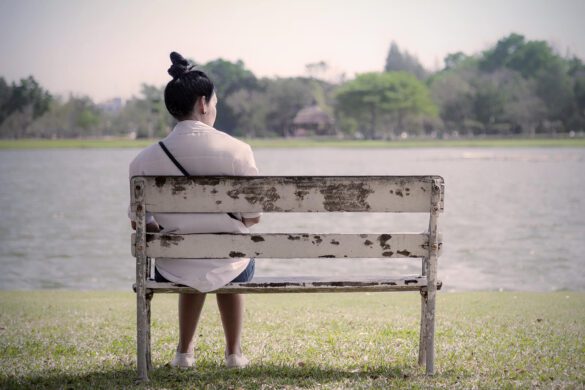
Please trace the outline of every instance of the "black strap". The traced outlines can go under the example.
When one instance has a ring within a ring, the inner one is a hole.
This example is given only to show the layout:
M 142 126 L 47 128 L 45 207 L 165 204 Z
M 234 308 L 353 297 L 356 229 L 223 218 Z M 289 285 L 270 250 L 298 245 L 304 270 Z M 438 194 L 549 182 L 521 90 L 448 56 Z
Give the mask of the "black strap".
M 175 165 L 183 174 L 185 176 L 190 176 L 189 174 L 183 167 L 174 157 L 166 147 L 162 141 L 159 141 L 159 144 L 164 152 Z M 227 213 L 230 218 L 237 220 L 241 222 L 240 218 L 238 218 L 235 214 L 231 213 Z
M 185 176 L 190 176 L 189 174 L 180 164 L 174 157 L 166 147 L 162 141 L 160 141 L 159 144 L 165 153 L 169 158 L 175 165 L 183 174 Z

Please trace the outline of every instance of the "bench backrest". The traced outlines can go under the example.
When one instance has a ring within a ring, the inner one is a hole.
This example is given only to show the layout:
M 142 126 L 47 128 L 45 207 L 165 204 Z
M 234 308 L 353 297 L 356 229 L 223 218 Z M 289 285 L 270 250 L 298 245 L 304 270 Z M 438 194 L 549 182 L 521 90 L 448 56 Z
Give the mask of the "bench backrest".
M 139 220 L 133 248 L 143 249 L 145 257 L 210 258 L 249 257 L 264 258 L 361 258 L 428 257 L 431 249 L 438 250 L 440 245 L 437 238 L 436 217 L 443 209 L 444 180 L 438 176 L 288 176 L 220 177 L 147 176 L 132 178 L 131 183 L 132 205 L 138 217 L 144 218 L 145 212 L 270 212 L 390 212 L 428 213 L 430 217 L 429 230 L 423 233 L 347 234 L 284 234 L 278 233 L 245 235 L 231 234 L 196 234 L 180 235 L 146 234 Z

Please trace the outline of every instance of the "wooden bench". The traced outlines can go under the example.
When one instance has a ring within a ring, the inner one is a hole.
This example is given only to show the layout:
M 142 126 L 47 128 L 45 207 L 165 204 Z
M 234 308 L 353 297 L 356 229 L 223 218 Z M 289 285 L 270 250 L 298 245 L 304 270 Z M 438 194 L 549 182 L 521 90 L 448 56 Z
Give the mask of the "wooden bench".
M 160 176 L 156 177 L 132 177 L 131 182 L 131 206 L 136 214 L 136 232 L 132 236 L 132 248 L 136 261 L 137 326 L 137 362 L 139 379 L 146 381 L 151 368 L 150 337 L 150 303 L 153 293 L 196 292 L 192 289 L 171 283 L 158 283 L 153 280 L 151 258 L 224 258 L 241 257 L 270 258 L 421 258 L 422 262 L 421 274 L 370 279 L 345 277 L 335 278 L 255 278 L 249 283 L 231 283 L 215 292 L 222 293 L 346 292 L 351 291 L 420 291 L 422 298 L 419 355 L 419 364 L 426 364 L 426 374 L 434 374 L 435 294 L 441 284 L 437 279 L 437 259 L 441 245 L 437 224 L 439 215 L 443 210 L 444 181 L 440 176 L 360 176 L 356 177 L 326 176 L 197 177 Z M 242 234 L 169 234 L 147 233 L 145 229 L 145 212 L 193 212 L 356 212 L 429 213 L 429 229 L 424 233 L 345 234 L 302 233 Z

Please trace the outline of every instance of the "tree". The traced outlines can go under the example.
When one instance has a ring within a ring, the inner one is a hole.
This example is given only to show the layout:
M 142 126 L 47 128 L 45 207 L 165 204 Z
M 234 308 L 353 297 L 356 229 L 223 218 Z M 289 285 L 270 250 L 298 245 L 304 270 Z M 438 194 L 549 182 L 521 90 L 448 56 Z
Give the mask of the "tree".
M 42 88 L 38 82 L 31 75 L 28 78 L 20 80 L 18 84 L 13 82 L 9 87 L 2 77 L 0 81 L 0 126 L 2 126 L 0 133 L 4 137 L 14 137 L 18 138 L 26 136 L 27 130 L 31 123 L 49 109 L 49 106 L 52 98 L 48 91 Z M 12 120 L 7 124 L 4 123 L 13 116 Z
M 511 56 L 525 44 L 525 37 L 519 34 L 513 33 L 508 36 L 499 40 L 494 48 L 488 50 L 483 53 L 482 59 L 480 62 L 480 68 L 482 71 L 491 72 L 508 64 Z
M 315 98 L 312 80 L 301 78 L 278 78 L 273 80 L 269 79 L 263 79 L 262 82 L 265 93 L 268 106 L 268 110 L 266 118 L 266 126 L 268 130 L 284 137 L 289 135 L 294 117 L 300 109 L 314 102 Z
M 401 52 L 398 46 L 395 42 L 392 42 L 389 49 L 384 69 L 385 72 L 398 72 L 402 71 L 413 74 L 417 79 L 422 80 L 426 78 L 427 72 L 416 57 L 413 56 L 406 51 Z
M 451 53 L 446 56 L 444 60 L 445 65 L 445 69 L 452 69 L 456 68 L 462 64 L 467 60 L 470 58 L 462 52 L 457 52 L 455 53 Z
M 430 92 L 433 100 L 440 110 L 440 116 L 446 129 L 450 131 L 454 130 L 463 133 L 471 131 L 471 128 L 477 128 L 473 108 L 473 96 L 476 92 L 472 82 L 479 77 L 479 72 L 476 65 L 471 62 L 465 66 L 463 63 L 454 64 L 449 68 L 431 77 L 430 82 Z M 449 62 L 446 59 L 446 65 L 447 67 Z
M 122 132 L 125 134 L 134 132 L 138 138 L 164 137 L 176 122 L 168 112 L 164 104 L 163 92 L 164 88 L 146 84 L 142 84 L 141 91 L 139 97 L 134 97 L 127 102 L 120 113 L 111 119 L 111 126 L 115 129 L 112 131 Z
M 359 75 L 353 80 L 340 87 L 337 92 L 337 107 L 339 115 L 353 118 L 358 123 L 362 123 L 361 127 L 366 137 L 371 139 L 376 137 L 381 130 L 390 131 L 402 131 L 404 120 L 408 117 L 425 116 L 435 117 L 438 110 L 430 98 L 427 87 L 412 75 L 404 72 L 380 73 L 371 72 Z M 383 119 L 393 122 L 394 126 L 382 126 Z
M 229 133 L 233 133 L 237 127 L 237 115 L 226 102 L 230 95 L 241 89 L 250 90 L 258 89 L 258 83 L 256 77 L 250 70 L 246 69 L 244 63 L 240 60 L 233 62 L 227 61 L 220 58 L 206 63 L 202 68 L 214 83 L 218 100 L 217 108 L 218 114 L 215 126 L 220 129 Z
M 235 114 L 237 119 L 237 127 L 234 134 L 242 135 L 249 137 L 254 137 L 262 135 L 266 135 L 266 118 L 269 107 L 269 103 L 267 94 L 261 91 L 245 89 L 241 89 L 229 95 L 226 101 L 227 104 Z

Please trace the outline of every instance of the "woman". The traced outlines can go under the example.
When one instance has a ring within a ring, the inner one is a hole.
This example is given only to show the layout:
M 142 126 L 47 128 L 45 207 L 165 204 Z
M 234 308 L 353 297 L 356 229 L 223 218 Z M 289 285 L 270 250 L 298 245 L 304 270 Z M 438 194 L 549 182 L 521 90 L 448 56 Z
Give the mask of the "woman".
M 213 83 L 205 73 L 197 69 L 174 51 L 170 56 L 172 64 L 168 71 L 172 78 L 164 90 L 165 104 L 169 112 L 178 122 L 172 131 L 164 140 L 145 149 L 130 163 L 130 177 L 140 175 L 216 175 L 245 176 L 258 174 L 253 154 L 250 146 L 212 127 L 216 118 L 217 99 Z M 195 261 L 185 261 L 181 259 L 160 259 L 156 260 L 155 277 L 157 281 L 169 281 L 191 286 L 204 294 L 179 293 L 179 341 L 175 356 L 170 365 L 176 367 L 189 367 L 194 366 L 193 339 L 207 292 L 215 290 L 230 282 L 245 282 L 250 280 L 254 273 L 254 259 L 203 259 Z M 201 233 L 222 232 L 249 233 L 248 227 L 259 222 L 260 213 L 246 213 L 236 216 L 231 214 L 195 213 L 187 214 L 156 213 L 147 215 L 147 230 L 168 233 Z M 226 339 L 225 364 L 231 368 L 245 367 L 249 362 L 241 350 L 241 338 L 244 300 L 242 294 L 216 294 L 217 300 Z

